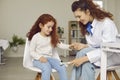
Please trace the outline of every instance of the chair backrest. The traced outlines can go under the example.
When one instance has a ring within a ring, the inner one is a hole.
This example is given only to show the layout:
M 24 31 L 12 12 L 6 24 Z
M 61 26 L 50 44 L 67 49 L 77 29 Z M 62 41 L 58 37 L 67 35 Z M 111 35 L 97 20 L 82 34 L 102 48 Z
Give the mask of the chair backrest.
M 120 35 L 119 33 L 116 37 L 116 41 L 119 42 L 120 42 Z
M 23 67 L 24 67 L 31 70 L 39 72 L 41 72 L 41 70 L 33 66 L 31 54 L 30 56 L 30 42 L 27 37 L 24 50 L 23 63 Z M 60 59 L 60 58 L 56 49 L 53 49 L 53 57 L 58 59 L 59 61 Z M 51 70 L 54 72 L 55 72 L 55 70 Z
M 116 37 L 116 42 L 114 43 L 103 43 L 101 48 L 102 48 L 103 51 L 109 52 L 113 52 L 117 54 L 120 54 L 120 48 L 119 50 L 120 46 L 120 35 L 119 33 Z M 120 69 L 120 65 L 113 65 L 115 66 L 111 66 L 107 67 L 107 70 L 111 70 Z
M 24 67 L 33 66 L 32 61 L 32 57 L 30 55 L 30 50 L 29 52 L 30 47 L 29 49 L 30 45 L 30 40 L 29 42 L 27 37 L 24 50 L 23 63 L 23 65 Z

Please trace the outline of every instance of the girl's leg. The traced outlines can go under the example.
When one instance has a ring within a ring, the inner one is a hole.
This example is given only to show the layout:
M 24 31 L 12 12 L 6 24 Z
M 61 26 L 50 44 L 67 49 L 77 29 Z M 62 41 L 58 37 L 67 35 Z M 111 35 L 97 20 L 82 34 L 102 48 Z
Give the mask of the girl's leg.
M 50 75 L 52 71 L 51 65 L 48 63 L 50 62 L 42 63 L 38 60 L 34 60 L 33 63 L 34 66 L 38 68 L 42 71 L 42 80 L 50 80 Z
M 59 75 L 60 79 L 61 80 L 69 80 L 67 78 L 67 74 L 66 69 L 64 65 L 61 66 L 60 63 L 60 61 L 56 59 L 52 58 L 48 58 L 49 63 L 51 64 L 52 68 L 56 69 Z

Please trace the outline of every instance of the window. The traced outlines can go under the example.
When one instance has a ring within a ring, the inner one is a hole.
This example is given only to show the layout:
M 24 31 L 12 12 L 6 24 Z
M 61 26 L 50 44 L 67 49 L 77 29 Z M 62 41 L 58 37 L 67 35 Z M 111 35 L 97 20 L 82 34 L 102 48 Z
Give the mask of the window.
M 103 5 L 103 1 L 101 0 L 94 0 L 94 2 L 98 4 L 98 6 L 99 4 L 102 9 Z

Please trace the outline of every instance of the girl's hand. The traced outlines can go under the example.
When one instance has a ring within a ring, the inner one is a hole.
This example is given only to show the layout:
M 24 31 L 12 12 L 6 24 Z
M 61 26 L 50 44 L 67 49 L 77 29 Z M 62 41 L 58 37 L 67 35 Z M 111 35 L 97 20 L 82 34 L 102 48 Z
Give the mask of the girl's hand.
M 47 62 L 47 59 L 46 58 L 42 56 L 42 58 L 41 56 L 39 60 L 41 60 L 39 61 L 43 63 Z
M 74 50 L 74 48 L 75 44 L 73 43 L 69 45 L 69 48 L 73 50 Z

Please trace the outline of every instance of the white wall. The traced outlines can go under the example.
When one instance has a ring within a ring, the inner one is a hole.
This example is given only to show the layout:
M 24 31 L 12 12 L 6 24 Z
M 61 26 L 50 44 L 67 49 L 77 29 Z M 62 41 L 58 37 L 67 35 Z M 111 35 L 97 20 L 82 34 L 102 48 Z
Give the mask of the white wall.
M 56 18 L 58 22 L 58 26 L 64 27 L 66 31 L 65 30 L 65 35 L 64 35 L 67 39 L 68 35 L 68 21 L 70 20 L 74 20 L 74 18 L 73 14 L 71 10 L 71 3 L 75 0 L 0 0 L 0 39 L 6 39 L 11 40 L 11 38 L 13 35 L 14 34 L 19 35 L 21 37 L 25 38 L 26 34 L 34 23 L 39 16 L 44 13 L 48 13 L 52 15 Z M 14 52 L 8 50 L 6 54 L 4 55 L 9 56 L 7 55 L 11 56 L 15 56 L 16 55 L 12 53 Z M 18 51 L 16 57 L 17 55 L 22 56 L 23 54 L 23 50 L 22 48 L 22 52 Z
M 72 2 L 72 0 L 51 0 L 53 1 L 47 0 L 0 0 L 0 31 L 1 35 L 0 33 L 0 38 L 5 38 L 10 39 L 13 34 L 15 34 L 19 35 L 23 37 L 25 37 L 25 35 L 34 23 L 35 21 L 38 17 L 39 16 L 44 13 L 49 13 L 55 17 L 57 19 L 58 23 L 59 26 L 67 28 L 68 24 L 67 22 L 70 20 L 74 19 L 74 18 L 71 11 L 70 6 Z
M 115 19 L 116 23 L 117 26 L 118 28 L 120 34 L 120 10 L 119 6 L 120 4 L 120 0 L 114 0 L 116 1 L 115 6 L 116 4 L 115 11 L 115 17 L 116 21 Z
M 74 0 L 0 0 L 0 39 L 4 39 L 11 40 L 11 38 L 13 35 L 14 34 L 19 35 L 21 37 L 25 38 L 26 34 L 34 23 L 39 16 L 44 13 L 49 13 L 54 16 L 57 20 L 58 22 L 58 26 L 64 27 L 66 31 L 65 32 L 64 36 L 67 38 L 68 36 L 68 21 L 71 20 L 75 20 L 75 19 L 71 10 L 71 5 Z M 112 12 L 115 16 L 115 21 L 118 26 L 120 26 L 120 17 L 117 16 L 120 16 L 120 12 L 119 7 L 120 0 L 105 0 L 105 3 L 107 10 Z M 18 57 L 23 56 L 23 51 L 24 49 L 22 45 L 17 53 L 16 54 L 9 49 L 6 51 L 5 56 L 14 57 Z M 116 8 L 117 10 L 117 11 L 115 10 Z
M 119 8 L 120 0 L 103 0 L 104 4 L 104 6 L 105 10 L 106 10 L 112 13 L 114 15 L 113 19 L 114 17 L 114 21 L 118 29 L 118 30 L 120 34 L 120 16 L 119 18 L 120 14 L 120 9 Z

